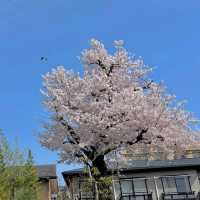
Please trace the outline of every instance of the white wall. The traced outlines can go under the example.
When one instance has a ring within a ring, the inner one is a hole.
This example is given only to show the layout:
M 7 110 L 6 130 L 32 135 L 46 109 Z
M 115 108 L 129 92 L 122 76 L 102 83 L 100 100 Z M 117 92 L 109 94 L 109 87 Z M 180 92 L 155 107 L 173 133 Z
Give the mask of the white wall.
M 195 170 L 175 170 L 177 171 L 173 171 L 155 172 L 150 172 L 146 173 L 144 172 L 128 174 L 129 175 L 121 175 L 121 178 L 134 178 L 141 177 L 149 179 L 148 182 L 147 180 L 149 190 L 153 193 L 153 199 L 160 199 L 163 191 L 162 189 L 162 185 L 160 180 L 159 177 L 165 176 L 184 175 L 188 175 L 190 178 L 190 182 L 192 191 L 194 191 L 196 195 L 200 190 L 200 186 L 197 171 Z M 118 199 L 120 194 L 119 189 L 119 185 L 118 180 L 120 179 L 116 176 L 114 177 L 113 178 L 113 185 L 115 186 L 114 191 L 115 195 L 115 199 Z

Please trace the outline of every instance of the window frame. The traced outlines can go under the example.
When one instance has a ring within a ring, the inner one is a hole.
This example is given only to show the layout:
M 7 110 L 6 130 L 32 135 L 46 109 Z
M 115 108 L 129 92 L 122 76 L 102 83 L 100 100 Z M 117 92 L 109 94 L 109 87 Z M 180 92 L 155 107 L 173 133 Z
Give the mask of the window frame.
M 188 175 L 170 175 L 168 176 L 161 176 L 160 178 L 162 186 L 163 192 L 164 194 L 177 193 L 191 193 L 192 191 L 191 185 L 190 182 L 190 176 Z M 173 178 L 174 180 L 175 186 L 175 190 L 177 191 L 173 192 L 166 192 L 166 186 L 165 188 L 163 179 L 165 178 Z M 178 187 L 177 180 L 178 177 L 183 177 L 185 181 L 188 181 L 186 182 L 188 183 L 185 182 L 186 185 L 187 183 L 186 187 L 187 190 L 188 188 L 188 191 L 186 191 L 182 192 L 178 191 Z
M 147 183 L 147 178 L 145 177 L 133 177 L 127 178 L 127 177 L 125 178 L 119 178 L 119 182 L 120 188 L 119 186 L 120 190 L 121 196 L 125 195 L 129 195 L 142 194 L 149 194 L 149 191 Z M 135 189 L 134 180 L 138 180 L 137 179 L 143 180 L 144 182 L 145 188 L 145 192 L 137 192 Z M 123 181 L 130 181 L 132 186 L 132 194 L 131 192 L 129 193 L 123 193 L 122 184 Z

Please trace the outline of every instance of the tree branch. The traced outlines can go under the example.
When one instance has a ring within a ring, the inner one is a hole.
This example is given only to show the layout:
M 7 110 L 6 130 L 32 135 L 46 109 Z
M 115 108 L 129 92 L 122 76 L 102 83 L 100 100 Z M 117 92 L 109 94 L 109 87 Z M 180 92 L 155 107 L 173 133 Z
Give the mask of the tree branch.
M 144 138 L 144 134 L 147 133 L 148 129 L 149 128 L 144 128 L 146 129 L 142 129 L 139 133 L 135 140 L 133 141 L 127 141 L 126 144 L 131 145 L 138 143 L 147 139 Z
M 96 64 L 100 66 L 101 68 L 101 69 L 105 70 L 107 76 L 111 76 L 110 75 L 113 71 L 114 67 L 118 67 L 121 65 L 117 64 L 112 64 L 110 65 L 108 71 L 107 68 L 103 63 L 102 61 L 98 59 L 96 62 L 92 63 L 89 64 Z
M 66 122 L 62 116 L 58 116 L 60 117 L 57 117 L 57 120 L 66 128 L 68 133 L 69 133 L 70 137 L 71 137 L 68 141 L 72 143 L 73 144 L 79 144 L 80 142 L 80 138 L 76 133 L 71 125 L 68 124 L 68 122 Z

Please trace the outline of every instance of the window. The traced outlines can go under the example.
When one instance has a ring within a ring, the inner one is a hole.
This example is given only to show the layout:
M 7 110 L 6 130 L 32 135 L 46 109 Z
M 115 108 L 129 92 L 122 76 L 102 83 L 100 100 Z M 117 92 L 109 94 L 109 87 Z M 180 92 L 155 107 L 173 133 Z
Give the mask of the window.
M 149 195 L 150 194 L 152 194 L 152 198 L 153 200 L 157 200 L 157 191 L 159 194 L 159 186 L 161 186 L 161 181 L 159 185 L 158 184 L 156 188 L 155 182 L 156 184 L 156 180 L 158 180 L 157 178 L 155 181 L 154 177 L 151 178 L 147 179 L 146 182 Z M 162 192 L 162 189 L 161 190 Z
M 122 194 L 126 194 L 143 193 L 147 193 L 147 191 L 146 180 L 144 179 L 138 178 L 134 178 L 136 179 L 121 179 L 120 182 L 121 186 L 121 190 Z
M 134 179 L 134 187 L 135 193 L 147 193 L 147 191 L 146 184 L 144 179 Z
M 187 176 L 170 176 L 166 177 L 161 177 L 161 180 L 163 185 L 163 189 L 164 193 L 174 193 L 179 192 L 177 193 L 191 192 L 190 184 L 189 181 L 189 177 Z
M 180 177 L 176 177 L 177 192 L 190 192 L 190 187 L 188 178 L 190 177 L 184 177 L 178 176 Z
M 152 199 L 152 195 L 148 193 L 147 184 L 147 180 L 143 178 L 133 178 L 131 179 L 120 179 L 120 183 L 121 195 L 120 199 L 123 200 L 145 200 Z
M 122 194 L 133 194 L 134 193 L 133 189 L 132 180 L 130 179 L 131 180 L 126 179 L 128 180 L 125 179 L 121 181 L 121 186 Z
M 120 182 L 117 180 L 113 180 L 114 185 L 114 189 L 113 187 L 114 191 L 115 199 L 119 199 L 121 194 L 121 192 L 120 188 L 121 190 L 120 186 Z
M 165 177 L 161 178 L 163 182 L 164 192 L 167 193 L 171 193 L 176 192 L 176 186 L 175 179 L 172 175 L 172 177 Z

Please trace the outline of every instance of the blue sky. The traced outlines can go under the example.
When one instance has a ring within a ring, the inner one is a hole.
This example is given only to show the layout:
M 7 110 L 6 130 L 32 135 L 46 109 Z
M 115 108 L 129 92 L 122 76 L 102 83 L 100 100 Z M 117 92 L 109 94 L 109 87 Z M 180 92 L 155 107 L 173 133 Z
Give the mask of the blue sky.
M 108 48 L 112 50 L 112 42 L 116 39 L 124 39 L 127 49 L 138 55 L 143 57 L 146 64 L 157 68 L 153 73 L 153 78 L 159 81 L 164 80 L 170 91 L 176 94 L 178 99 L 183 100 L 188 100 L 187 107 L 195 116 L 200 118 L 200 94 L 199 90 L 200 82 L 199 76 L 200 72 L 200 1 L 196 0 L 170 0 L 166 1 L 160 0 L 50 0 L 0 0 L 0 114 L 0 128 L 2 128 L 11 143 L 17 137 L 19 141 L 21 148 L 31 148 L 37 164 L 54 163 L 57 159 L 56 154 L 41 148 L 35 135 L 40 131 L 40 121 L 46 117 L 41 101 L 40 89 L 42 86 L 42 80 L 41 76 L 57 65 L 61 64 L 76 71 L 81 71 L 82 69 L 77 57 L 82 49 L 87 48 L 89 39 L 96 38 L 104 42 Z M 48 58 L 48 62 L 41 62 L 42 55 Z M 69 168 L 73 166 L 60 166 L 60 170 Z

